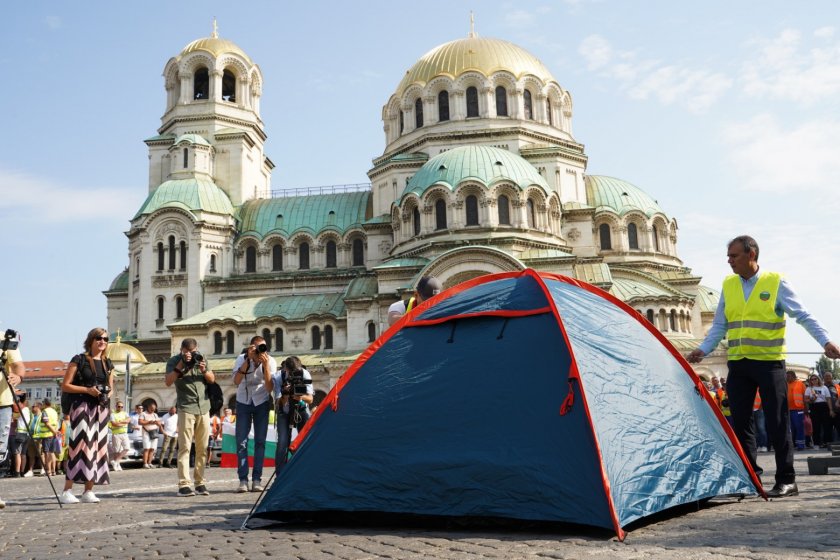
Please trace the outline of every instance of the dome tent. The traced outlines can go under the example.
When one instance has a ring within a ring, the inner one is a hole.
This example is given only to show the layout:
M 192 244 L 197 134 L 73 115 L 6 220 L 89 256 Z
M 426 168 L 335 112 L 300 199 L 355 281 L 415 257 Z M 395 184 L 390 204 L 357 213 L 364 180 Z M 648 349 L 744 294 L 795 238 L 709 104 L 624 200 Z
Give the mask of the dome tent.
M 570 278 L 529 270 L 483 276 L 454 287 L 420 305 L 371 345 L 337 383 L 292 446 L 294 454 L 255 508 L 254 517 L 285 520 L 314 519 L 339 513 L 426 516 L 502 518 L 575 523 L 612 529 L 623 539 L 626 524 L 671 507 L 721 495 L 763 492 L 731 430 L 690 367 L 654 328 L 633 310 L 598 288 Z

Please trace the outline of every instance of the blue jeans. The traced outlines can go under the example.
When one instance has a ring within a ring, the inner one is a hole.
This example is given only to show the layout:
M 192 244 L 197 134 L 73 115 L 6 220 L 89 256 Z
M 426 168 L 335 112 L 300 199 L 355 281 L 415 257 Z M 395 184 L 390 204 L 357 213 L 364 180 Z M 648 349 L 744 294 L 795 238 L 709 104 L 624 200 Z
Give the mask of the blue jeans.
M 804 410 L 790 410 L 790 425 L 795 445 L 798 450 L 803 450 L 805 446 L 804 417 Z
M 271 405 L 270 400 L 259 405 L 245 404 L 237 401 L 236 410 L 236 435 L 238 466 L 238 475 L 240 482 L 247 482 L 249 469 L 248 458 L 248 437 L 252 424 L 254 428 L 254 452 L 252 481 L 257 483 L 261 482 L 268 426 L 269 413 Z
M 768 447 L 768 439 L 765 422 L 763 408 L 753 411 L 753 418 L 756 425 L 756 435 L 757 445 L 759 448 L 764 447 Z

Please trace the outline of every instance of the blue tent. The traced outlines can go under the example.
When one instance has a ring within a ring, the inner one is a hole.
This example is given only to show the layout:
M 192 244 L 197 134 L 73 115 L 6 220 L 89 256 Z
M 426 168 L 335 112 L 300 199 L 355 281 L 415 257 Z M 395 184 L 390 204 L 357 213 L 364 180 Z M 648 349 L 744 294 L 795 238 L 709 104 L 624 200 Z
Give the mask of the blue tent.
M 292 446 L 294 453 L 255 508 L 255 518 L 297 519 L 338 512 L 521 519 L 567 522 L 613 529 L 623 539 L 626 524 L 665 509 L 719 495 L 764 493 L 729 427 L 694 372 L 664 337 L 633 309 L 596 287 L 569 278 L 530 270 L 483 276 L 450 289 L 414 309 L 372 344 L 340 379 Z

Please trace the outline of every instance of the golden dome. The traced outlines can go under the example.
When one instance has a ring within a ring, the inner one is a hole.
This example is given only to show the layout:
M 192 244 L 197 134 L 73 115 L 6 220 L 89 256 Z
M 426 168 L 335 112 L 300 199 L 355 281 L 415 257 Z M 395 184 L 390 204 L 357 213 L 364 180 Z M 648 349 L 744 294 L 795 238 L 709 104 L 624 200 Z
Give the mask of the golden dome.
M 126 357 L 130 354 L 132 363 L 136 365 L 149 363 L 141 351 L 133 346 L 126 343 L 121 342 L 121 337 L 118 332 L 116 341 L 108 345 L 106 356 L 112 361 L 114 365 L 119 371 L 123 372 L 125 368 Z
M 216 37 L 206 37 L 194 41 L 190 43 L 181 51 L 180 56 L 182 57 L 193 52 L 202 51 L 208 52 L 216 58 L 223 54 L 231 53 L 239 55 L 245 59 L 248 63 L 252 63 L 250 57 L 237 45 L 231 41 Z
M 416 84 L 423 86 L 436 76 L 445 75 L 453 79 L 468 71 L 478 71 L 487 77 L 498 71 L 506 71 L 511 73 L 518 79 L 526 75 L 533 75 L 546 83 L 556 81 L 549 71 L 539 59 L 520 47 L 509 42 L 497 39 L 477 37 L 469 37 L 443 44 L 425 54 L 406 74 L 397 88 L 396 95 L 401 96 L 409 86 Z

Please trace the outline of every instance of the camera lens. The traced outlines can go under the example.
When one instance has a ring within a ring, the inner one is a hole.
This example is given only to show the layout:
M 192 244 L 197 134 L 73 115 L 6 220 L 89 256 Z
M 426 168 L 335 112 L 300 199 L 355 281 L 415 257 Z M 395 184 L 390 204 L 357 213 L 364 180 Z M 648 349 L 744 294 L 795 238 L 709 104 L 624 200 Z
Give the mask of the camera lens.
M 267 345 L 266 343 L 262 343 L 258 345 L 256 349 L 257 353 L 263 353 L 267 351 Z

